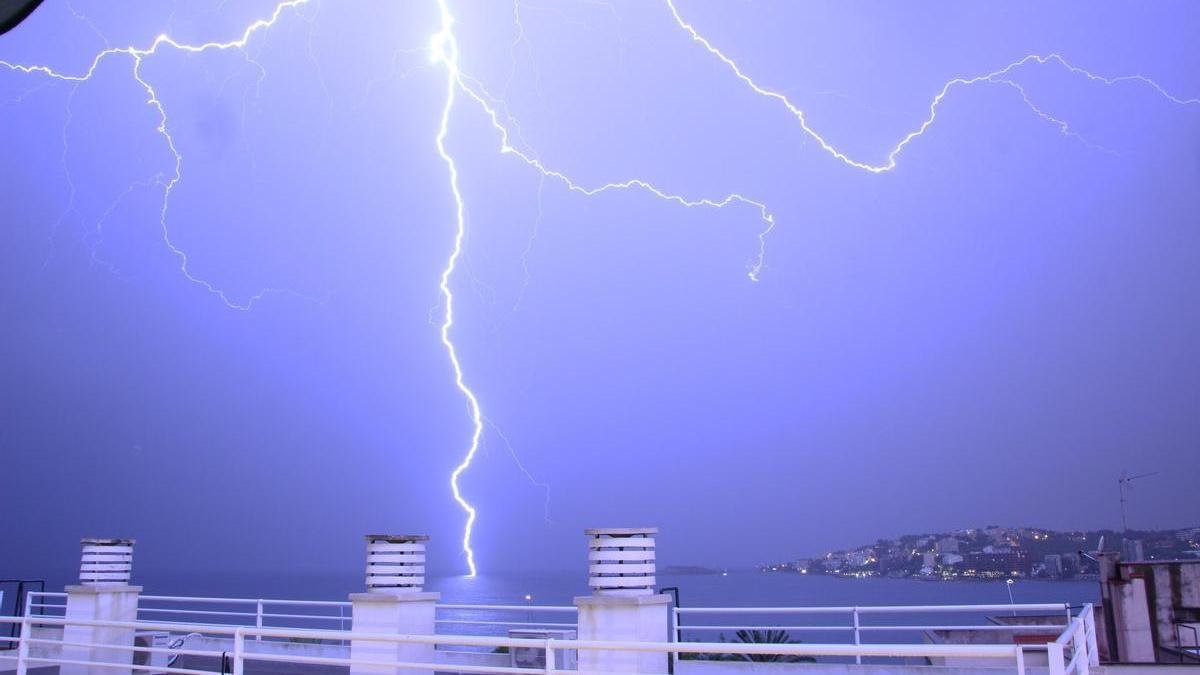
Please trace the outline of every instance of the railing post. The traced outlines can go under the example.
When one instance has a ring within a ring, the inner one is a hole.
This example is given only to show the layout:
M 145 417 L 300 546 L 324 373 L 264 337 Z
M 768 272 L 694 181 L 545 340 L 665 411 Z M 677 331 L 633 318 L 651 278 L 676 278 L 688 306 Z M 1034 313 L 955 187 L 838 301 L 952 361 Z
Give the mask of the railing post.
M 1025 675 L 1024 647 L 1020 645 L 1016 645 L 1016 669 L 1017 675 Z
M 556 655 L 553 644 L 553 639 L 547 638 L 545 641 L 545 675 L 554 675 L 556 667 Z
M 233 644 L 233 662 L 232 675 L 243 675 L 244 671 L 244 635 L 242 627 L 235 629 Z
M 669 641 L 676 643 L 681 642 L 681 631 L 679 627 L 679 611 L 677 600 L 673 605 L 669 617 L 670 622 L 669 633 Z M 674 675 L 676 662 L 680 659 L 680 652 L 671 652 L 668 656 L 668 675 Z
M 853 633 L 854 643 L 856 646 L 861 645 L 860 624 L 860 616 L 858 607 L 854 606 L 852 615 L 853 619 Z M 861 655 L 855 655 L 855 664 L 862 664 L 862 659 Z
M 1071 643 L 1072 645 L 1072 660 L 1077 663 L 1076 669 L 1079 675 L 1089 675 L 1090 657 L 1088 653 L 1088 647 L 1085 628 L 1082 619 L 1076 621 L 1076 628 L 1072 633 Z
M 19 641 L 17 646 L 16 675 L 26 675 L 27 669 L 26 660 L 29 653 L 29 644 L 28 640 L 32 634 L 32 625 L 28 616 L 25 616 L 20 625 Z
M 1081 612 L 1083 616 L 1087 648 L 1088 652 L 1088 665 L 1091 667 L 1099 667 L 1099 658 L 1093 605 L 1089 602 Z
M 262 629 L 263 625 L 264 603 L 262 599 L 258 599 L 256 607 L 256 628 Z M 255 636 L 255 641 L 261 641 L 262 638 L 261 634 Z
M 20 624 L 20 632 L 18 636 L 21 640 L 17 645 L 17 662 L 15 675 L 26 675 L 26 666 L 24 661 L 28 654 L 28 643 L 25 642 L 24 638 L 32 636 L 32 625 L 31 620 L 33 609 L 35 591 L 28 591 L 25 597 L 25 605 L 23 609 L 22 620 Z
M 1049 675 L 1065 675 L 1065 663 L 1063 646 L 1056 641 L 1047 644 Z

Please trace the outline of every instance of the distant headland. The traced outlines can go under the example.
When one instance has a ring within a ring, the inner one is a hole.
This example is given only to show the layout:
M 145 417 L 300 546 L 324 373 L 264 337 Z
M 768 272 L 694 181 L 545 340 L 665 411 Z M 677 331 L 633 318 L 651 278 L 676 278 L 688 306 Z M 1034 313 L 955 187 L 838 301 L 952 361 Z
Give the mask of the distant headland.
M 1200 527 L 1165 530 L 1130 530 L 1124 533 L 1108 530 L 1060 532 L 1043 528 L 989 526 L 944 533 L 910 534 L 851 549 L 827 552 L 816 558 L 801 558 L 759 566 L 762 572 L 788 572 L 806 575 L 829 575 L 856 578 L 878 577 L 948 580 L 1027 578 L 1061 580 L 1095 578 L 1099 568 L 1086 552 L 1097 550 L 1103 537 L 1105 550 L 1121 550 L 1124 560 L 1161 560 L 1192 559 L 1200 557 Z
M 668 575 L 717 575 L 725 573 L 725 571 L 701 566 L 689 565 L 669 565 L 663 567 L 660 571 L 661 574 Z

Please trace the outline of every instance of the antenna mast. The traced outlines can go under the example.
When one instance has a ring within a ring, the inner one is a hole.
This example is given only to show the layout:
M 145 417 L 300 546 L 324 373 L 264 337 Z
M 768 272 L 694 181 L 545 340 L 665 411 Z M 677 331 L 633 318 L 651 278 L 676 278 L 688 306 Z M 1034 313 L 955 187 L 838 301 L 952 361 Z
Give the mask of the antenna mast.
M 1131 487 L 1132 481 L 1158 474 L 1158 471 L 1129 476 L 1126 469 L 1118 479 L 1122 525 L 1122 534 L 1124 535 L 1128 528 L 1127 521 L 1127 492 Z

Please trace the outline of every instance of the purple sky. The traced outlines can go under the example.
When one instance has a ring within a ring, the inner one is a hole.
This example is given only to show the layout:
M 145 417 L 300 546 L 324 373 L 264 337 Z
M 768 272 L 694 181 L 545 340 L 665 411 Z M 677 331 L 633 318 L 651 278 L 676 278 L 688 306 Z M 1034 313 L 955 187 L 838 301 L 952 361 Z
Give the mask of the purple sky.
M 659 525 L 668 562 L 742 565 L 902 534 L 998 523 L 1064 528 L 1119 527 L 1116 478 L 1122 470 L 1159 472 L 1131 493 L 1131 526 L 1196 526 L 1200 429 L 1200 42 L 1200 4 L 1087 3 L 704 2 L 676 0 L 678 14 L 763 90 L 756 91 L 657 2 L 451 3 L 462 76 L 444 142 L 458 169 L 467 233 L 450 288 L 455 295 L 453 341 L 485 419 L 481 448 L 461 487 L 479 512 L 474 541 L 481 569 L 572 568 L 581 559 L 582 527 Z M 447 63 L 430 60 L 430 37 L 441 29 L 436 3 L 352 4 L 312 1 L 283 9 L 240 48 L 191 54 L 166 44 L 142 58 L 112 53 L 81 83 L 0 67 L 0 453 L 0 506 L 7 517 L 0 558 L 18 575 L 73 556 L 79 536 L 132 536 L 161 569 L 191 569 L 216 544 L 230 556 L 204 565 L 271 568 L 303 539 L 305 570 L 355 568 L 366 531 L 429 532 L 435 571 L 462 573 L 462 520 L 447 478 L 470 444 L 471 417 L 437 332 L 446 308 L 437 284 L 455 243 L 455 201 L 436 141 L 447 92 Z M 237 40 L 253 21 L 272 18 L 275 2 L 47 2 L 24 25 L 0 39 L 0 60 L 80 76 L 105 48 L 149 48 L 160 33 L 184 45 Z M 720 208 L 680 205 L 637 185 L 590 195 L 568 189 L 560 175 L 584 190 L 638 178 L 665 195 L 733 202 Z M 937 117 L 881 171 L 894 147 L 931 117 Z M 503 153 L 490 108 L 518 153 Z M 774 219 L 759 261 L 763 211 Z M 166 142 L 147 85 L 167 116 Z

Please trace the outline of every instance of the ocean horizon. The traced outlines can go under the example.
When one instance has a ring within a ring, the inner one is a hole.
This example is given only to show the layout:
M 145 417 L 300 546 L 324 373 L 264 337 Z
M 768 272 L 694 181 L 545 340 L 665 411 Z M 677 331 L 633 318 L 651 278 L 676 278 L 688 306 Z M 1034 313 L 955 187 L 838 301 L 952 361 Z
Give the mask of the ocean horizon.
M 879 578 L 845 578 L 831 576 L 732 570 L 725 574 L 657 574 L 658 588 L 678 587 L 681 606 L 801 606 L 1007 604 L 1010 600 L 1006 581 L 943 581 Z M 211 572 L 162 571 L 143 568 L 136 573 L 134 583 L 143 586 L 145 595 L 158 595 L 315 600 L 346 600 L 349 594 L 365 591 L 364 579 L 358 575 L 325 573 Z M 556 571 L 483 573 L 476 576 L 434 576 L 427 579 L 426 590 L 440 592 L 445 603 L 496 604 L 571 605 L 574 597 L 589 594 L 586 573 L 580 570 Z M 1014 603 L 1064 602 L 1076 605 L 1099 600 L 1099 586 L 1096 580 L 1016 580 L 1011 587 Z M 64 585 L 76 582 L 72 575 L 62 570 L 46 577 L 46 591 L 61 591 Z

